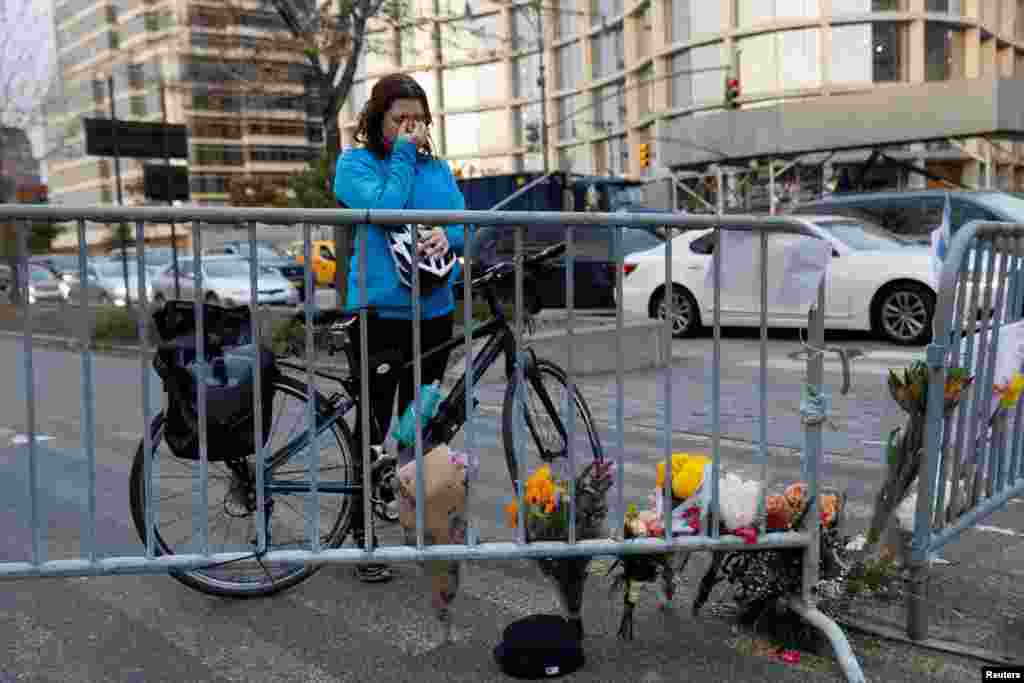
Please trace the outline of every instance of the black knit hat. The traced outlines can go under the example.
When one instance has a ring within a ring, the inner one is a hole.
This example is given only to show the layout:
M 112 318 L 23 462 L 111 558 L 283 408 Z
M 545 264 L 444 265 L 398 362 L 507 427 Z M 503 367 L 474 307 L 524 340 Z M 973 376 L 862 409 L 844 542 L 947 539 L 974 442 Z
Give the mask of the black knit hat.
M 541 679 L 558 677 L 574 672 L 584 664 L 583 650 L 575 627 L 562 617 L 554 615 L 533 615 L 512 623 L 505 628 L 502 641 L 494 650 L 496 660 L 503 672 L 512 677 L 523 679 Z

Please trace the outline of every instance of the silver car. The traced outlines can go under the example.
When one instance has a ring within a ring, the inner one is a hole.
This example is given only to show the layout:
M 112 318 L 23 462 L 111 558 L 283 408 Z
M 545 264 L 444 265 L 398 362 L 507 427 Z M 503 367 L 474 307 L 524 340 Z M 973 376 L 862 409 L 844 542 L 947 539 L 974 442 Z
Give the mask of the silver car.
M 246 259 L 234 256 L 210 256 L 202 259 L 202 288 L 201 297 L 208 303 L 230 306 L 250 305 L 250 262 Z M 296 305 L 299 299 L 298 290 L 274 268 L 261 266 L 258 275 L 258 304 Z M 180 299 L 194 300 L 196 293 L 196 282 L 194 272 L 194 260 L 190 257 L 179 259 Z M 174 297 L 173 265 L 165 269 L 154 281 L 154 303 L 159 304 Z
M 125 287 L 124 264 L 121 259 L 101 259 L 90 262 L 87 266 L 87 275 L 84 286 L 81 279 L 77 278 L 71 282 L 69 301 L 75 304 L 81 302 L 83 291 L 87 294 L 89 303 L 104 305 L 125 306 L 129 297 L 132 302 L 139 302 L 138 271 L 136 262 L 129 260 L 127 264 L 128 281 L 127 296 Z M 152 300 L 153 290 L 151 279 L 147 268 L 146 287 L 147 300 Z
M 69 285 L 61 279 L 48 268 L 39 265 L 29 264 L 29 282 L 28 291 L 30 304 L 39 303 L 55 303 L 62 304 L 66 302 L 69 292 Z

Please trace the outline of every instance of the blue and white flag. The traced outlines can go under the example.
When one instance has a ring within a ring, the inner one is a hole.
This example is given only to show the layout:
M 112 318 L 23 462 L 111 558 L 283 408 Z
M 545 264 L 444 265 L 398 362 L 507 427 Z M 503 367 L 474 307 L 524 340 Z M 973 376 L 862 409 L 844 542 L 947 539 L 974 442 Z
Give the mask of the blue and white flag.
M 951 212 L 950 199 L 948 193 L 946 195 L 941 224 L 938 228 L 931 233 L 932 259 L 932 268 L 934 276 L 938 281 L 948 251 L 951 240 Z

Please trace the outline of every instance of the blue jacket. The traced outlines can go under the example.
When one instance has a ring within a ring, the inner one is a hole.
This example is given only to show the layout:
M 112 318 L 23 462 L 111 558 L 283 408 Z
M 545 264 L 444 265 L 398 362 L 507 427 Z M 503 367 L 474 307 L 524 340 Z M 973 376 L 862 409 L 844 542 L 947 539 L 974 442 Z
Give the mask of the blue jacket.
M 381 160 L 366 148 L 351 148 L 338 157 L 334 187 L 335 196 L 351 209 L 464 210 L 465 201 L 446 162 L 418 155 L 415 144 L 403 140 L 398 142 L 389 157 Z M 345 311 L 357 312 L 361 301 L 358 285 L 358 261 L 361 241 L 366 238 L 367 278 L 366 304 L 382 318 L 413 319 L 411 292 L 399 282 L 386 237 L 388 226 L 358 225 L 354 254 L 351 258 Z M 455 309 L 451 283 L 459 279 L 460 269 L 457 263 L 449 279 L 449 285 L 421 298 L 421 315 L 424 320 L 446 315 Z M 451 249 L 461 255 L 464 247 L 464 229 L 461 224 L 444 226 Z

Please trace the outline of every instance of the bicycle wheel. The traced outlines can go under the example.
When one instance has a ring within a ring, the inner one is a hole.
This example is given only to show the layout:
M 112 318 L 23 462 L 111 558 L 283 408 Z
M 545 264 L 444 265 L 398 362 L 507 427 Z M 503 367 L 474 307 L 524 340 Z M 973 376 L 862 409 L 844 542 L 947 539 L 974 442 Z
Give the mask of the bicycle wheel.
M 514 487 L 518 477 L 518 462 L 523 462 L 528 469 L 529 463 L 538 461 L 551 462 L 558 458 L 568 458 L 568 414 L 564 414 L 569 391 L 566 373 L 557 365 L 547 360 L 536 359 L 531 373 L 524 377 L 525 391 L 521 391 L 516 374 L 510 380 L 506 389 L 502 414 L 502 435 L 507 464 Z M 577 385 L 574 389 L 575 429 L 573 452 L 577 468 L 575 475 L 593 461 L 604 457 L 601 443 L 590 411 Z M 517 462 L 514 440 L 517 418 L 521 424 L 524 442 Z M 538 392 L 538 386 L 543 386 L 551 403 L 546 403 Z
M 193 490 L 198 484 L 199 462 L 177 458 L 163 440 L 163 413 L 158 413 L 152 424 L 153 523 L 156 555 L 202 553 L 198 495 Z M 234 467 L 225 462 L 208 462 L 208 539 L 211 552 L 254 552 L 258 543 L 254 455 Z M 265 562 L 255 557 L 215 567 L 170 571 L 172 576 L 187 586 L 212 595 L 236 597 L 258 597 L 270 595 L 300 583 L 318 571 L 319 565 Z M 285 376 L 274 380 L 273 419 L 267 439 L 267 458 L 306 430 L 306 407 L 308 399 L 306 385 Z M 304 493 L 265 495 L 273 502 L 269 514 L 267 550 L 308 548 L 307 525 L 307 504 Z M 317 440 L 319 481 L 354 483 L 353 444 L 347 426 L 340 419 Z M 356 494 L 320 494 L 320 547 L 339 547 L 349 534 Z M 130 475 L 130 504 L 133 523 L 143 544 L 146 540 L 146 497 L 144 444 L 139 444 Z M 274 480 L 308 481 L 308 448 L 275 465 L 272 469 Z M 326 412 L 329 406 L 324 396 L 316 394 L 319 411 Z

